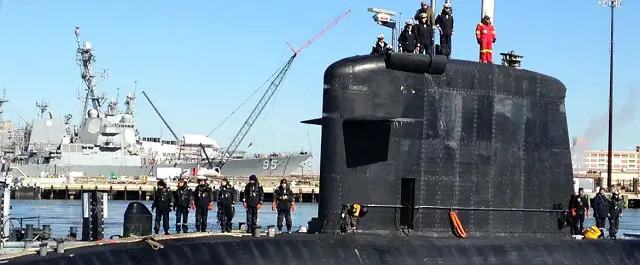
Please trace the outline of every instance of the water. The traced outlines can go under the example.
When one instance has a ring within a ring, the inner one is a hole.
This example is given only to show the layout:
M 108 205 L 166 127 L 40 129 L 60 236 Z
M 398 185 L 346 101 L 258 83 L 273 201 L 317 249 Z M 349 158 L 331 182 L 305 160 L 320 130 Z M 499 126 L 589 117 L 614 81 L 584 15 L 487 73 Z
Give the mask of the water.
M 82 205 L 80 200 L 12 200 L 12 217 L 27 217 L 40 216 L 40 224 L 50 224 L 55 237 L 66 237 L 70 226 L 78 226 L 79 238 L 82 227 Z M 127 205 L 132 201 L 109 201 L 108 218 L 105 219 L 105 237 L 122 234 L 123 215 Z M 294 230 L 301 225 L 306 225 L 311 218 L 317 216 L 318 205 L 314 203 L 297 203 L 296 211 L 292 213 L 292 218 Z M 640 209 L 626 209 L 624 216 L 620 221 L 620 234 L 628 232 L 640 232 Z M 258 223 L 263 226 L 275 225 L 277 216 L 276 212 L 271 211 L 269 202 L 259 212 Z M 244 208 L 240 205 L 236 205 L 236 214 L 234 218 L 234 228 L 237 228 L 238 222 L 245 222 L 246 216 Z M 216 206 L 209 214 L 207 229 L 217 231 L 221 230 L 215 219 Z M 195 231 L 195 218 L 194 211 L 191 211 L 189 217 L 189 231 Z M 175 215 L 172 211 L 170 218 L 171 232 L 175 232 Z M 589 217 L 585 222 L 586 227 L 595 225 L 593 217 Z M 152 201 L 140 201 L 150 208 Z M 37 221 L 26 221 L 25 223 L 34 223 Z M 569 232 L 567 227 L 565 231 Z
M 16 218 L 23 217 L 29 217 L 40 216 L 40 225 L 47 224 L 51 225 L 53 235 L 56 237 L 66 237 L 71 226 L 78 227 L 78 237 L 81 237 L 82 225 L 82 204 L 81 200 L 12 200 L 12 205 L 11 216 Z M 125 209 L 131 201 L 108 201 L 108 216 L 105 220 L 105 239 L 112 235 L 121 235 Z M 292 213 L 292 218 L 294 231 L 301 225 L 306 225 L 312 216 L 317 216 L 317 204 L 313 203 L 296 203 L 296 211 Z M 271 204 L 267 203 L 259 210 L 258 219 L 258 223 L 264 227 L 268 225 L 276 225 L 277 212 L 271 210 Z M 246 222 L 246 217 L 245 210 L 241 204 L 236 206 L 236 213 L 233 219 L 234 229 L 238 229 L 237 222 Z M 209 212 L 207 230 L 220 231 L 220 226 L 216 223 L 215 212 L 218 206 L 214 206 L 213 210 Z M 195 211 L 190 211 L 189 218 L 189 231 L 195 231 Z M 173 211 L 170 214 L 170 233 L 175 232 L 175 215 Z M 37 220 L 27 220 L 24 224 L 33 224 L 37 227 Z M 150 209 L 152 201 L 140 201 Z

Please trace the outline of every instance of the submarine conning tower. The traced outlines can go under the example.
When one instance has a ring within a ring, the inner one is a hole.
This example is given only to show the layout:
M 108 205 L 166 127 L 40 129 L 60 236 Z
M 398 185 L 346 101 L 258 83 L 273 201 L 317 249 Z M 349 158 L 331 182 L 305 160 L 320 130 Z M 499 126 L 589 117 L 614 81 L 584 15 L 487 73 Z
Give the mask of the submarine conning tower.
M 390 53 L 386 56 L 368 55 L 342 59 L 329 66 L 324 73 L 323 118 L 303 122 L 322 125 L 320 196 L 317 220 L 310 222 L 310 232 L 339 232 L 347 204 L 359 204 L 368 211 L 353 226 L 356 233 L 453 236 L 449 212 L 454 209 L 468 236 L 516 236 L 567 237 L 569 232 L 558 228 L 558 217 L 562 214 L 573 188 L 570 150 L 564 101 L 566 90 L 564 84 L 555 78 L 531 71 L 504 66 L 413 54 Z

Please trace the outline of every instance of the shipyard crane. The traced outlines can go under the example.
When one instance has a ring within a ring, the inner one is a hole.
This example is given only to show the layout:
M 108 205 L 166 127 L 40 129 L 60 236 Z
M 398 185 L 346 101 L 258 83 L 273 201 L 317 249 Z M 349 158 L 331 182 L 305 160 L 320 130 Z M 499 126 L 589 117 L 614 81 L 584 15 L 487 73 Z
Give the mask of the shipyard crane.
M 220 170 L 236 151 L 262 112 L 282 83 L 297 55 L 302 51 L 314 43 L 318 39 L 327 32 L 348 15 L 350 14 L 351 10 L 348 10 L 339 16 L 331 21 L 326 27 L 298 49 L 294 49 L 288 42 L 287 44 L 293 53 L 293 54 L 285 64 L 278 70 L 277 74 L 268 87 L 244 123 L 222 155 L 222 156 L 216 165 Z

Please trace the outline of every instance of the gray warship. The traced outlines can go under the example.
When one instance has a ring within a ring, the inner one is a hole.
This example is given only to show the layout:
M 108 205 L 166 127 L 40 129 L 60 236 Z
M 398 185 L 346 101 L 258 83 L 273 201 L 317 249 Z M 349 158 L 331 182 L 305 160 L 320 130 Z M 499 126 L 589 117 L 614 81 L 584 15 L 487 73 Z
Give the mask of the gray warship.
M 80 29 L 76 27 L 77 59 L 82 71 L 81 76 L 86 87 L 83 116 L 79 124 L 73 125 L 71 114 L 65 115 L 63 119 L 55 118 L 48 110 L 49 104 L 43 101 L 36 104 L 41 114 L 23 128 L 13 129 L 11 122 L 3 122 L 1 137 L 4 158 L 11 168 L 10 176 L 16 179 L 26 177 L 33 178 L 123 176 L 160 176 L 163 169 L 167 172 L 179 172 L 184 175 L 248 176 L 253 174 L 260 176 L 285 176 L 295 171 L 301 166 L 309 166 L 308 160 L 312 155 L 304 152 L 261 154 L 248 154 L 242 151 L 227 151 L 219 147 L 214 140 L 203 135 L 183 135 L 179 137 L 169 128 L 175 137 L 175 141 L 162 140 L 158 137 L 140 137 L 134 117 L 135 91 L 126 95 L 124 112 L 119 110 L 117 99 L 111 99 L 103 112 L 103 104 L 107 101 L 105 92 L 98 96 L 93 68 L 95 61 L 94 51 L 90 43 L 80 39 Z M 0 107 L 8 101 L 4 96 L 0 101 Z

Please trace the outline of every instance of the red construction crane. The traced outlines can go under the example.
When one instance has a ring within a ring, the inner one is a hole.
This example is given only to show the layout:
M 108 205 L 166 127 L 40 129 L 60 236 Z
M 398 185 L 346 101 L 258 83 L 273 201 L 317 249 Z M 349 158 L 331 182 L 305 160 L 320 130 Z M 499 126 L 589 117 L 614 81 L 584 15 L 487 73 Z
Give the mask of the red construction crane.
M 351 10 L 348 10 L 331 21 L 325 28 L 306 43 L 296 50 L 288 42 L 287 44 L 293 52 L 293 54 L 287 62 L 278 70 L 277 74 L 264 93 L 242 126 L 225 151 L 221 158 L 217 161 L 216 165 L 221 171 L 226 162 L 231 158 L 242 142 L 256 121 L 279 87 L 286 76 L 291 65 L 298 54 L 312 44 L 324 34 L 348 15 L 350 14 Z

